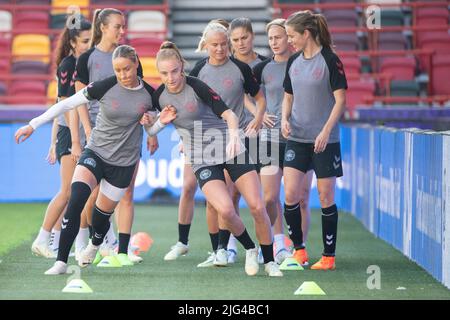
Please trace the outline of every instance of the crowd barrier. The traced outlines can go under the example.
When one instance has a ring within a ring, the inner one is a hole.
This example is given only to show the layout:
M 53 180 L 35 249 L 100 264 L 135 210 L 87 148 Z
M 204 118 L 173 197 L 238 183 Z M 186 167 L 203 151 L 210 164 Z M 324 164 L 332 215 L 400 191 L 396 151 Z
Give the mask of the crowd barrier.
M 343 149 L 344 173 L 341 196 L 341 208 L 357 217 L 373 234 L 389 243 L 425 269 L 435 278 L 450 288 L 450 132 L 439 132 L 415 129 L 400 130 L 363 125 L 361 126 L 343 126 L 341 131 L 344 142 Z

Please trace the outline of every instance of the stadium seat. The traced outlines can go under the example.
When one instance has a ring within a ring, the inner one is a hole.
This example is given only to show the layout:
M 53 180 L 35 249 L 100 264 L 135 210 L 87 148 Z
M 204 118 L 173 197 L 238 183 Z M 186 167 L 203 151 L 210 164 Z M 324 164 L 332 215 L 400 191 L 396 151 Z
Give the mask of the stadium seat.
M 47 87 L 47 95 L 48 103 L 55 103 L 57 99 L 57 91 L 58 89 L 56 80 L 51 80 L 53 81 L 50 81 Z
M 26 60 L 22 61 L 17 61 L 13 63 L 12 62 L 11 71 L 14 74 L 48 74 L 48 64 L 46 64 L 40 61 L 29 61 Z
M 403 50 L 407 49 L 407 42 L 405 37 L 402 32 L 381 32 L 379 33 L 378 34 L 378 49 L 381 50 Z
M 159 77 L 159 75 L 158 71 L 156 67 L 156 59 L 153 57 L 140 57 L 140 61 L 143 69 L 143 73 L 145 77 L 151 77 L 151 78 L 155 77 Z
M 46 86 L 45 81 L 34 81 L 28 80 L 30 81 L 12 81 L 8 89 L 8 95 L 14 97 L 30 97 L 30 101 L 36 100 L 36 97 L 46 97 Z
M 366 104 L 364 100 L 365 97 L 373 97 L 375 92 L 375 82 L 372 80 L 363 81 L 357 80 L 349 80 L 348 83 L 348 89 L 346 92 L 346 101 L 348 109 L 351 111 L 358 105 Z
M 432 86 L 433 94 L 438 95 L 450 95 L 450 86 L 448 81 L 450 73 L 450 55 L 436 55 L 433 60 L 432 81 Z
M 358 26 L 358 13 L 354 10 L 338 10 L 335 9 L 331 10 L 325 10 L 321 13 L 326 17 L 329 27 L 354 27 Z
M 416 65 L 416 60 L 412 57 L 385 57 L 381 63 L 380 68 L 380 73 L 388 73 L 392 74 L 392 80 L 413 80 L 415 75 Z
M 394 10 L 382 9 L 381 12 L 381 26 L 401 26 L 405 24 L 404 21 L 404 14 L 399 10 Z
M 91 0 L 91 4 L 102 5 L 110 7 L 112 7 L 115 5 L 124 5 L 126 1 L 127 0 Z
M 450 35 L 446 32 L 436 32 L 427 34 L 427 37 L 419 39 L 418 47 L 422 49 L 428 49 L 432 50 L 437 54 L 448 54 L 450 51 Z M 421 68 L 426 69 L 424 70 L 429 70 L 430 67 L 429 62 L 426 56 L 421 56 L 420 58 L 421 64 Z
M 127 3 L 131 5 L 159 5 L 163 4 L 164 0 L 128 0 Z
M 48 64 L 50 60 L 49 58 L 50 52 L 50 41 L 49 37 L 45 35 L 35 34 L 24 34 L 22 35 L 18 35 L 14 37 L 12 47 L 12 53 L 14 61 L 25 60 L 42 61 L 44 63 Z M 39 56 L 29 56 L 31 55 L 41 55 Z
M 141 56 L 156 56 L 156 55 L 159 50 L 160 46 L 164 39 L 147 37 L 145 38 L 133 38 L 129 40 L 129 45 L 135 48 L 138 55 Z
M 345 73 L 348 74 L 360 74 L 361 72 L 361 61 L 359 58 L 355 57 L 341 57 L 341 60 L 344 66 Z
M 279 3 L 282 4 L 290 3 L 295 4 L 304 4 L 315 3 L 315 0 L 278 0 Z
M 426 8 L 428 7 L 420 8 L 420 7 L 416 9 L 415 24 L 419 26 L 420 25 L 433 26 L 448 25 L 449 13 L 448 9 L 444 7 L 440 8 Z
M 9 11 L 1 10 L 0 11 L 0 32 L 7 32 L 12 30 L 12 16 L 10 12 Z
M 48 29 L 49 23 L 49 14 L 44 11 L 19 11 L 15 14 L 14 23 L 14 27 L 17 31 L 17 29 L 30 29 L 34 30 L 39 29 Z M 41 32 L 47 34 L 49 33 L 43 32 Z
M 359 50 L 359 44 L 358 39 L 356 33 L 337 33 L 333 35 L 332 34 L 332 39 L 335 46 L 336 46 L 336 50 L 341 51 L 355 51 Z
M 130 33 L 128 36 L 129 39 L 140 37 L 148 37 L 150 32 L 159 33 L 166 31 L 166 25 L 165 16 L 163 12 L 157 11 L 134 11 L 129 14 L 128 19 L 128 30 Z M 144 32 L 142 33 L 135 33 L 137 32 Z
M 9 73 L 10 65 L 8 59 L 1 59 L 0 57 L 0 75 L 5 75 Z
M 68 14 L 67 9 L 72 6 L 77 7 L 84 7 L 89 6 L 90 2 L 89 0 L 52 0 L 52 7 L 56 7 L 51 9 L 51 15 L 53 15 Z M 84 16 L 88 16 L 89 14 L 89 10 L 87 9 L 82 9 L 81 12 Z M 62 8 L 55 8 L 57 7 L 64 7 Z
M 418 83 L 414 80 L 410 81 L 398 80 L 393 80 L 395 81 L 391 81 L 390 88 L 391 92 L 391 96 L 418 96 L 419 94 L 420 88 Z
M 7 90 L 6 85 L 5 83 L 1 82 L 0 83 L 0 96 L 2 96 L 6 95 Z

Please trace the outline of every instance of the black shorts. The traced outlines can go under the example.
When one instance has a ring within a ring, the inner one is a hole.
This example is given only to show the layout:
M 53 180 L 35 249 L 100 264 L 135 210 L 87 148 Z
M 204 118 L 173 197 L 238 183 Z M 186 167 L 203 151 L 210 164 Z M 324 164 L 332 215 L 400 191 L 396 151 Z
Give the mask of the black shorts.
M 339 177 L 343 176 L 342 161 L 341 157 L 340 144 L 339 142 L 328 144 L 323 152 L 319 153 L 314 153 L 314 143 L 302 143 L 290 140 L 286 143 L 286 149 L 284 159 L 284 167 L 291 167 L 296 169 L 305 173 L 312 167 L 318 179 L 332 177 Z
M 256 170 L 259 174 L 261 168 L 260 163 L 259 153 L 260 151 L 260 140 L 258 135 L 257 137 L 253 137 L 251 138 L 247 137 L 246 136 L 244 141 L 245 147 L 247 150 L 245 161 L 246 164 L 254 164 Z
M 226 169 L 232 181 L 235 182 L 243 175 L 251 171 L 256 170 L 255 165 L 250 163 L 239 164 L 239 163 L 235 157 L 234 159 L 227 162 L 221 164 L 203 167 L 197 170 L 195 173 L 198 183 L 201 189 L 209 181 L 216 180 L 220 180 L 226 182 L 224 172 Z
M 284 158 L 286 143 L 282 142 L 280 143 L 276 143 L 269 141 L 260 141 L 259 156 L 260 164 L 261 168 L 267 166 L 277 166 L 282 169 L 283 167 Z
M 71 140 L 71 135 L 69 127 L 59 125 L 57 136 L 56 147 L 55 149 L 58 162 L 60 163 L 63 156 L 72 154 L 71 153 L 71 149 L 72 145 Z
M 97 183 L 100 183 L 101 179 L 104 179 L 112 185 L 118 188 L 127 188 L 130 184 L 132 180 L 136 164 L 129 166 L 124 167 L 111 165 L 103 161 L 96 153 L 89 149 L 85 148 L 77 164 L 86 167 L 96 177 Z

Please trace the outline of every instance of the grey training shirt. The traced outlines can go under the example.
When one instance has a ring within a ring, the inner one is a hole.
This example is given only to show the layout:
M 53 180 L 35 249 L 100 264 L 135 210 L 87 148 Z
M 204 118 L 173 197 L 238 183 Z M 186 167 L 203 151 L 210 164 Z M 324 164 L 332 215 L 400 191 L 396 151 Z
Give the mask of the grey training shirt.
M 261 132 L 261 140 L 271 140 L 271 130 L 276 130 L 278 133 L 279 140 L 274 142 L 286 142 L 281 133 L 281 124 L 282 104 L 284 93 L 283 83 L 286 71 L 287 61 L 281 62 L 277 62 L 271 58 L 263 61 L 257 64 L 253 69 L 254 74 L 258 82 L 264 89 L 267 106 L 266 104 L 266 112 L 271 115 L 275 115 L 277 118 L 273 120 L 275 124 L 273 128 L 268 128 L 264 126 L 263 130 Z
M 310 143 L 314 143 L 316 138 L 322 130 L 330 115 L 335 102 L 333 92 L 339 89 L 347 89 L 347 83 L 343 65 L 337 55 L 329 48 L 324 47 L 320 52 L 310 59 L 305 59 L 302 52 L 299 52 L 290 57 L 287 65 L 284 83 L 285 92 L 293 95 L 293 100 L 291 116 L 290 120 L 291 132 L 289 139 L 299 142 Z M 330 133 L 329 143 L 339 142 L 339 127 L 337 124 Z
M 140 156 L 143 135 L 143 131 L 140 120 L 145 112 L 154 110 L 152 103 L 152 96 L 155 90 L 144 81 L 140 79 L 140 85 L 132 89 L 124 87 L 118 83 L 117 78 L 114 76 L 89 84 L 84 90 L 84 94 L 88 100 L 98 100 L 100 106 L 95 127 L 93 129 L 87 147 L 93 151 L 104 161 L 109 164 L 122 167 L 134 165 L 139 160 Z
M 74 80 L 82 83 L 86 85 L 93 82 L 103 80 L 114 75 L 114 71 L 112 61 L 112 56 L 113 52 L 104 52 L 95 47 L 93 47 L 79 57 L 76 67 L 76 72 L 74 75 Z M 94 101 L 89 102 L 88 109 L 92 129 L 96 124 L 96 118 L 98 114 L 100 105 L 98 101 L 92 100 Z M 141 66 L 139 62 L 138 75 L 139 77 L 143 78 L 143 74 Z
M 247 124 L 244 111 L 244 94 L 248 93 L 252 96 L 256 96 L 260 88 L 249 66 L 231 56 L 223 65 L 215 65 L 209 64 L 208 58 L 199 61 L 191 72 L 189 76 L 197 77 L 211 87 L 214 91 L 218 93 L 228 107 L 236 114 L 239 119 L 239 127 L 244 130 Z
M 170 93 L 166 88 L 164 84 L 159 87 L 153 96 L 153 105 L 160 110 L 168 105 L 173 105 L 177 110 L 177 117 L 173 122 L 182 140 L 186 157 L 194 172 L 206 166 L 221 164 L 229 160 L 226 156 L 227 132 L 228 126 L 221 116 L 228 108 L 217 93 L 202 81 L 193 77 L 187 76 L 185 85 L 182 91 L 178 93 Z

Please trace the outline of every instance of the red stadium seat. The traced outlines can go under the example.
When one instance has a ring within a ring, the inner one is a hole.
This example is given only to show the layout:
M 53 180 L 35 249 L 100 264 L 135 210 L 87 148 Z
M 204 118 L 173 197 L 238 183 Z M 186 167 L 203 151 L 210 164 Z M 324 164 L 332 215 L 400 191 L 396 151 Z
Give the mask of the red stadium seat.
M 370 80 L 366 81 L 356 80 L 349 80 L 348 83 L 348 89 L 346 93 L 346 100 L 347 106 L 350 112 L 352 112 L 356 106 L 365 104 L 364 97 L 373 97 L 375 92 L 375 82 Z
M 404 36 L 401 32 L 380 32 L 378 35 L 378 49 L 381 50 L 404 50 L 407 48 L 407 44 L 406 40 Z
M 33 29 L 33 30 L 40 29 L 48 29 L 49 21 L 49 16 L 48 12 L 44 12 L 40 11 L 37 12 L 33 11 L 17 11 L 14 18 L 14 27 L 17 31 L 17 29 Z M 24 33 L 29 33 L 29 31 Z
M 135 38 L 129 39 L 129 44 L 136 49 L 137 54 L 140 56 L 156 56 L 156 55 L 159 50 L 161 44 L 164 40 L 165 39 L 153 38 L 148 37 L 146 38 Z
M 355 57 L 341 57 L 341 60 L 344 66 L 345 73 L 348 74 L 360 74 L 361 72 L 361 62 L 359 58 Z
M 41 99 L 46 97 L 46 85 L 45 81 L 34 81 L 28 80 L 30 81 L 12 81 L 8 89 L 8 95 L 12 97 L 23 97 L 23 100 L 19 102 L 13 101 L 12 100 L 12 104 L 35 103 L 37 99 Z
M 435 26 L 448 25 L 449 13 L 448 9 L 444 7 L 440 8 L 427 8 L 429 7 L 421 8 L 420 7 L 416 9 L 416 19 L 415 21 L 416 25 L 420 26 L 424 25 L 429 26 Z
M 432 50 L 437 54 L 450 54 L 450 35 L 446 32 L 433 32 L 435 33 L 430 33 L 418 43 L 419 48 L 424 49 L 428 49 Z M 431 69 L 427 57 L 423 56 L 420 58 L 421 64 L 421 68 L 427 70 Z
M 2 96 L 6 94 L 7 90 L 6 88 L 6 84 L 2 82 L 0 82 L 0 96 Z
M 432 84 L 433 94 L 438 95 L 450 95 L 450 86 L 448 81 L 450 73 L 450 55 L 436 55 L 433 60 L 432 80 Z
M 388 57 L 383 59 L 380 66 L 380 73 L 390 73 L 392 76 L 391 80 L 413 80 L 415 75 L 416 65 L 416 60 L 412 57 Z

